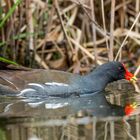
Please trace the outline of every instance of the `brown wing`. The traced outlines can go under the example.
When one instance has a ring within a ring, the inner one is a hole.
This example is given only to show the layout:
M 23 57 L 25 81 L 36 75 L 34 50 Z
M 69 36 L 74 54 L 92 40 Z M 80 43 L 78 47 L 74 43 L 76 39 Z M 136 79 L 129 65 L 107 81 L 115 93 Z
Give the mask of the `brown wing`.
M 0 70 L 0 83 L 1 85 L 5 85 L 11 88 L 15 89 L 19 89 L 19 90 L 24 88 L 28 83 L 40 83 L 53 82 L 57 82 L 69 84 L 71 78 L 74 77 L 73 74 L 61 71 L 50 70 L 36 69 L 28 70 Z

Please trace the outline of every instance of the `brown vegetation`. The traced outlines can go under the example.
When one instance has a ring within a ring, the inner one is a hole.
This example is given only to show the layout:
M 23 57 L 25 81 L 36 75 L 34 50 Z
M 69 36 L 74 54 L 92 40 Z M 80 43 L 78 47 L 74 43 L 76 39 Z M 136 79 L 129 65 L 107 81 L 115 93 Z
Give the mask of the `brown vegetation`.
M 15 0 L 2 0 L 0 3 L 1 8 L 0 21 L 0 55 L 23 65 L 33 67 L 42 67 L 46 69 L 50 68 L 66 70 L 77 73 L 82 73 L 88 71 L 96 64 L 101 64 L 110 60 L 118 60 L 128 64 L 132 68 L 136 68 L 140 63 L 140 33 L 139 35 L 140 27 L 139 21 L 140 11 L 140 1 L 126 0 L 90 0 L 48 0 L 47 2 L 44 0 Z M 15 6 L 13 13 L 11 9 Z M 17 1 L 19 4 L 15 5 Z

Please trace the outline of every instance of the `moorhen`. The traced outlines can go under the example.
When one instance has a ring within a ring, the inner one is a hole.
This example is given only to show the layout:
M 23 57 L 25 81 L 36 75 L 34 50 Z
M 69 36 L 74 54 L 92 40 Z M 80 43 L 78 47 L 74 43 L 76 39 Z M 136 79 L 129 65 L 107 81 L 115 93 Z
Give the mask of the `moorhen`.
M 18 96 L 29 97 L 33 96 L 34 97 L 38 96 L 47 97 L 51 96 L 54 97 L 65 97 L 74 96 L 72 95 L 80 96 L 90 94 L 95 94 L 99 93 L 104 90 L 107 84 L 114 81 L 124 79 L 131 81 L 135 81 L 137 80 L 135 76 L 126 69 L 124 65 L 120 62 L 112 61 L 99 66 L 94 70 L 88 74 L 83 76 L 66 72 L 58 71 L 54 70 L 32 69 L 24 68 L 22 71 L 20 68 L 16 67 L 12 68 L 10 67 L 5 70 L 1 69 L 0 72 L 0 94 L 6 94 L 17 93 Z

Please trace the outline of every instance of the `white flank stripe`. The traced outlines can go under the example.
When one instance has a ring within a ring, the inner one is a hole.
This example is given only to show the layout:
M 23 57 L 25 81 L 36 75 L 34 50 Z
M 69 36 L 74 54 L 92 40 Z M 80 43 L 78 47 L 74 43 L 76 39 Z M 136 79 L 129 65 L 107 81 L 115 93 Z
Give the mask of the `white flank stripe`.
M 39 87 L 43 89 L 45 88 L 40 84 L 34 83 L 30 83 L 27 85 Z
M 30 88 L 26 88 L 28 89 L 21 90 L 19 94 L 16 96 L 20 96 L 25 93 L 28 92 L 37 91 L 35 90 Z
M 4 109 L 4 113 L 5 112 L 9 111 L 11 105 L 12 107 L 13 103 L 10 103 L 12 104 L 8 104 Z
M 52 83 L 45 83 L 46 85 L 51 86 L 70 86 L 67 84 L 54 82 L 50 82 Z
M 33 108 L 34 108 L 42 104 L 44 101 L 40 101 L 42 102 L 29 103 L 27 104 L 30 106 Z
M 50 104 L 45 104 L 45 108 L 48 109 L 55 109 L 63 107 L 68 105 L 68 103 L 59 103 L 55 104 L 54 102 L 54 104 L 52 103 Z

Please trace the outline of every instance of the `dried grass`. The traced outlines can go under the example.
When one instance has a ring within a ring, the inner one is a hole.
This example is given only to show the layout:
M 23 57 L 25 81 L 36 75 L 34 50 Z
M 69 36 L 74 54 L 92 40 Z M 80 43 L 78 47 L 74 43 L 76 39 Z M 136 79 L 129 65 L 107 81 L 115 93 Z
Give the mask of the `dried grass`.
M 48 1 L 48 3 L 44 0 L 26 0 L 20 1 L 8 0 L 4 0 L 0 2 L 0 6 L 2 7 L 0 19 L 0 40 L 0 55 L 3 57 L 8 58 L 17 62 L 23 65 L 35 67 L 42 67 L 46 69 L 52 68 L 57 69 L 69 70 L 73 72 L 80 72 L 82 73 L 90 70 L 93 65 L 100 64 L 108 61 L 113 59 L 125 62 L 131 67 L 136 67 L 139 65 L 140 55 L 140 37 L 139 33 L 140 29 L 139 16 L 140 15 L 139 10 L 139 0 L 135 1 L 129 0 L 125 0 L 117 2 L 113 1 L 107 1 L 99 0 L 101 1 L 83 0 L 60 0 Z M 9 12 L 12 8 L 13 12 Z M 137 73 L 139 73 L 139 69 L 137 69 Z M 16 2 L 20 3 L 18 3 L 15 8 Z

